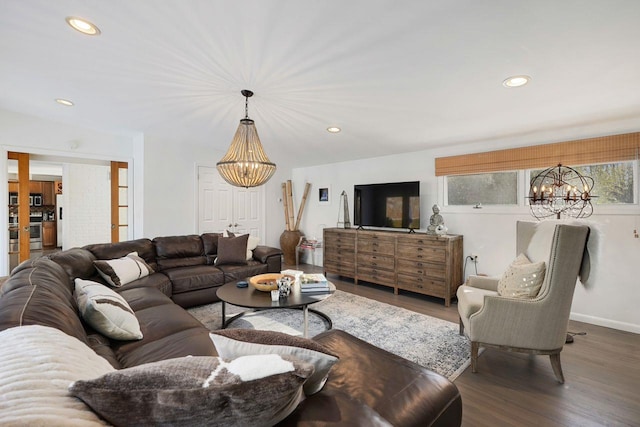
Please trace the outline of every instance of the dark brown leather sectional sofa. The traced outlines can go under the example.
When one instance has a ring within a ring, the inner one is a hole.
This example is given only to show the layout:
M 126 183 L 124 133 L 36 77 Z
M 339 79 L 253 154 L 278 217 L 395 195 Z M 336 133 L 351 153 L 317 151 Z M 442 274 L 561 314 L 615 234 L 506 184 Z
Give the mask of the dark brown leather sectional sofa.
M 37 324 L 56 328 L 88 345 L 118 369 L 189 355 L 217 355 L 207 329 L 183 308 L 216 301 L 215 288 L 219 285 L 259 273 L 280 271 L 280 249 L 259 246 L 254 252 L 254 258 L 246 265 L 212 266 L 215 255 L 214 235 L 199 235 L 137 240 L 113 244 L 100 244 L 67 250 L 47 257 L 26 261 L 17 267 L 0 289 L 0 330 L 23 325 Z M 322 391 L 307 398 L 281 425 L 289 426 L 354 425 L 370 426 L 383 425 L 408 426 L 457 426 L 461 424 L 462 403 L 457 388 L 444 377 L 338 330 L 329 330 L 313 338 L 340 357 Z M 137 341 L 116 341 L 99 334 L 86 325 L 79 314 L 73 293 L 76 277 L 101 281 L 93 265 L 94 259 L 111 259 L 124 256 L 135 250 L 157 272 L 117 289 L 134 311 L 139 321 L 144 338 Z

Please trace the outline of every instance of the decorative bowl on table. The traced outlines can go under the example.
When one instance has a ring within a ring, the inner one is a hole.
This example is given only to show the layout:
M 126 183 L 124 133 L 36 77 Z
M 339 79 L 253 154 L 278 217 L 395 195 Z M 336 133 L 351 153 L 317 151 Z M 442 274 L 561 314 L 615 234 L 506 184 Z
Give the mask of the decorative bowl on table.
M 249 283 L 256 289 L 265 292 L 269 292 L 273 290 L 278 290 L 278 285 L 277 280 L 283 277 L 289 277 L 292 282 L 295 281 L 295 277 L 290 275 L 286 275 L 278 273 L 267 273 L 254 276 L 249 279 Z

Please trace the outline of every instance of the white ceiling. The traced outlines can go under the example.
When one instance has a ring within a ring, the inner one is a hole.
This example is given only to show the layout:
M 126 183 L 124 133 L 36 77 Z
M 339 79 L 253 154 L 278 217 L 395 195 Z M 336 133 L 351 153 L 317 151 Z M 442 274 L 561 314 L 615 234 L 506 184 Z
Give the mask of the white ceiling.
M 466 0 L 385 1 L 381 0 L 134 0 L 55 0 L 0 0 L 0 108 L 111 132 L 143 132 L 148 139 L 203 144 L 220 151 L 226 150 L 245 108 L 240 89 L 248 88 L 256 93 L 249 103 L 249 116 L 254 119 L 267 154 L 275 161 L 286 153 L 302 165 L 319 164 L 506 137 L 562 127 L 611 122 L 622 119 L 640 119 L 640 0 L 538 0 L 534 1 Z M 73 15 L 93 21 L 103 32 L 99 37 L 84 36 L 68 27 L 64 18 Z M 506 77 L 520 73 L 532 76 L 529 86 L 509 90 L 500 84 Z M 72 99 L 76 105 L 70 108 L 55 104 L 54 98 Z M 344 130 L 339 134 L 330 134 L 324 129 L 336 125 Z

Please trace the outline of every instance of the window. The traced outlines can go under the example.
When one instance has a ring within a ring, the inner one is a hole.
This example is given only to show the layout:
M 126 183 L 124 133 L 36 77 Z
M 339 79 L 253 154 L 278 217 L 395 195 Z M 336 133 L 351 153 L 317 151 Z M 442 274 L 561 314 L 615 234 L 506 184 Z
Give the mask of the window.
M 597 196 L 592 199 L 592 203 L 598 205 L 622 205 L 635 203 L 634 162 L 629 161 L 627 162 L 621 162 L 578 166 L 572 167 L 578 172 L 583 175 L 590 176 L 594 181 L 594 185 L 592 196 Z M 530 180 L 543 170 L 530 170 Z
M 446 197 L 445 204 L 462 206 L 467 205 L 518 205 L 518 172 L 501 172 L 466 175 L 461 175 L 447 176 L 445 179 L 445 193 Z

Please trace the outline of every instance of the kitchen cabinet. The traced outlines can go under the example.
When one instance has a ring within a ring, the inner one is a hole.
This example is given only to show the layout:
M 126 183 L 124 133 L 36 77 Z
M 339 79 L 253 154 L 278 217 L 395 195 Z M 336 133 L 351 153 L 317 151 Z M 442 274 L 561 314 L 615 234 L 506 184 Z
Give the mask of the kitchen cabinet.
M 42 224 L 42 234 L 43 246 L 48 248 L 57 246 L 57 229 L 55 221 L 44 221 Z
M 43 191 L 42 181 L 30 181 L 29 184 L 29 192 L 32 194 L 41 194 Z
M 54 182 L 50 181 L 43 181 L 42 184 L 42 188 L 43 200 L 42 204 L 45 206 L 55 206 L 55 189 Z

